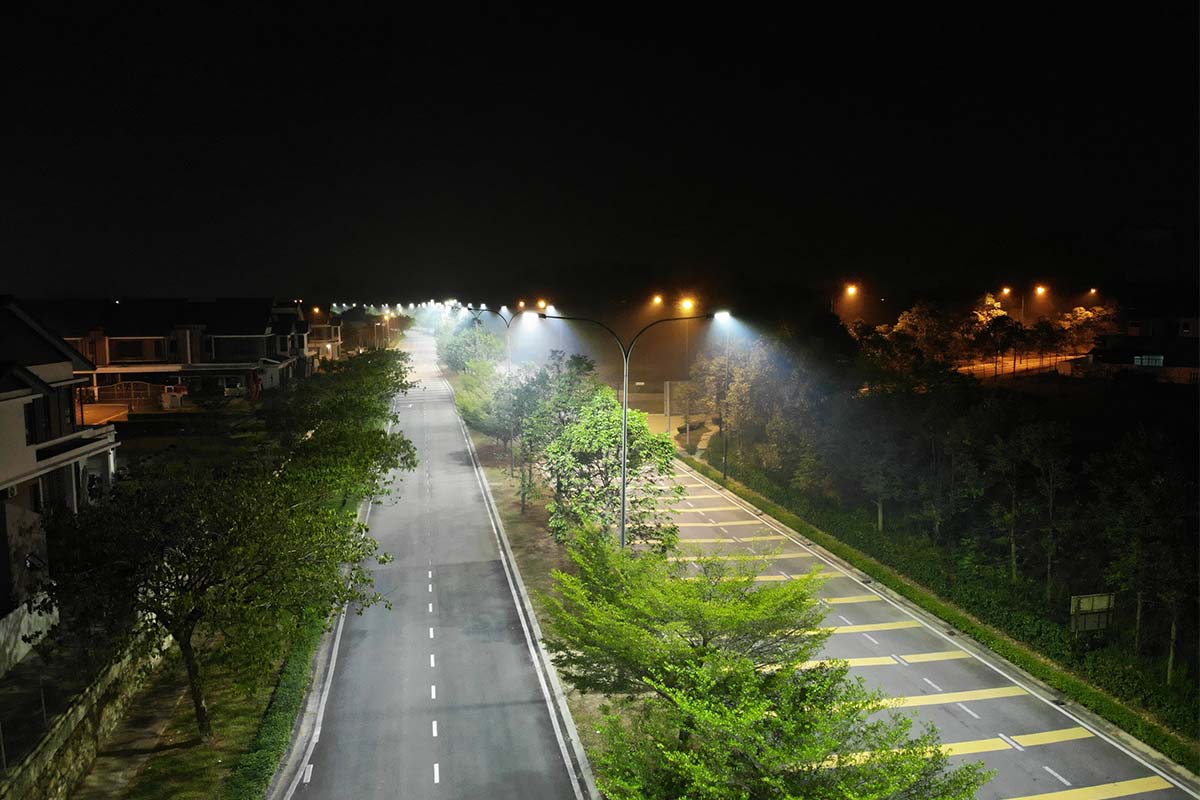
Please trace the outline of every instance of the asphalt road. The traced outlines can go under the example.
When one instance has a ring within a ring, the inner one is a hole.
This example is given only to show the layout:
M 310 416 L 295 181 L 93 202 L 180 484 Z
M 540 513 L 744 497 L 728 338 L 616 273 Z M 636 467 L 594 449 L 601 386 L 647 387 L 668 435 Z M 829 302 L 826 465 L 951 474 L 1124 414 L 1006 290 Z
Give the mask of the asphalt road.
M 421 387 L 395 400 L 400 429 L 416 444 L 421 462 L 415 473 L 400 474 L 392 496 L 371 509 L 370 532 L 396 560 L 375 570 L 377 588 L 394 603 L 391 611 L 379 606 L 345 619 L 319 737 L 296 797 L 363 800 L 405 798 L 568 800 L 578 795 L 515 600 L 449 390 L 436 371 L 432 340 L 415 332 L 408 337 Z
M 944 628 L 930 627 L 804 544 L 801 536 L 789 529 L 763 520 L 754 509 L 678 463 L 676 479 L 689 494 L 675 506 L 683 553 L 728 555 L 773 554 L 757 578 L 765 585 L 816 569 L 830 576 L 819 593 L 829 609 L 825 624 L 833 629 L 822 656 L 848 660 L 854 673 L 936 727 L 956 759 L 981 760 L 998 774 L 976 796 L 982 800 L 1043 798 L 1047 800 L 1101 800 L 1105 798 L 1138 798 L 1174 800 L 1200 796 L 1179 788 L 1143 761 L 1008 674 L 998 659 L 976 656 L 960 647 Z

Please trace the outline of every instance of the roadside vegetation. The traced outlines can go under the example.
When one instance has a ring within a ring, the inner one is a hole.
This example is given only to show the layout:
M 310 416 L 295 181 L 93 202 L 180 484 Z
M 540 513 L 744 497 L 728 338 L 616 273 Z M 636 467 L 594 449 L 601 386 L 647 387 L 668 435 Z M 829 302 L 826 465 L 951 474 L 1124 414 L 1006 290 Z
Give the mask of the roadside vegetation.
M 58 608 L 62 620 L 39 646 L 50 647 L 56 639 L 87 640 L 89 656 L 98 663 L 125 653 L 148 656 L 165 647 L 175 652 L 185 673 L 194 743 L 165 756 L 182 772 L 220 752 L 217 783 L 206 773 L 205 786 L 223 785 L 232 769 L 238 770 L 231 797 L 261 796 L 286 746 L 305 686 L 315 641 L 334 609 L 347 605 L 360 609 L 385 600 L 374 589 L 370 565 L 388 561 L 357 517 L 359 501 L 384 492 L 384 478 L 391 469 L 411 470 L 416 464 L 415 448 L 401 433 L 388 433 L 391 397 L 410 388 L 407 354 L 379 349 L 330 365 L 327 371 L 291 389 L 265 398 L 244 437 L 221 458 L 187 459 L 155 458 L 132 468 L 108 496 L 74 514 L 50 514 L 45 521 L 55 572 L 45 584 L 44 610 Z M 239 697 L 260 698 L 248 732 L 242 701 L 220 705 L 235 690 Z M 233 759 L 226 749 L 232 737 L 241 743 Z
M 460 371 L 454 378 L 461 413 L 474 429 L 493 438 L 508 462 L 503 513 L 516 516 L 524 536 L 528 520 L 545 520 L 541 535 L 559 550 L 557 557 L 538 556 L 539 564 L 564 566 L 530 581 L 548 590 L 536 593 L 536 603 L 561 675 L 574 688 L 573 705 L 587 708 L 585 739 L 605 796 L 619 798 L 970 798 L 989 776 L 975 763 L 950 768 L 933 729 L 914 730 L 911 717 L 888 711 L 885 700 L 848 675 L 845 663 L 812 664 L 822 643 L 815 577 L 761 589 L 752 582 L 758 565 L 702 560 L 698 575 L 671 559 L 678 536 L 666 510 L 681 491 L 673 484 L 673 449 L 666 434 L 650 435 L 644 415 L 630 411 L 630 547 L 621 551 L 613 541 L 619 510 L 620 406 L 611 390 L 597 384 L 590 360 L 553 352 L 543 366 L 497 371 L 500 350 L 485 330 L 448 323 L 438 331 L 439 356 Z

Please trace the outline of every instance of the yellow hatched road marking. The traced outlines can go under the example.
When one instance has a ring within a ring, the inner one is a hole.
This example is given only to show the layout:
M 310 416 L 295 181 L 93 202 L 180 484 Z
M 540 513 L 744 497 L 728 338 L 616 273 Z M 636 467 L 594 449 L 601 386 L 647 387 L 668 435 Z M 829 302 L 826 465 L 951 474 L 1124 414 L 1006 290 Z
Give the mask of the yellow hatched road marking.
M 677 523 L 677 527 L 683 528 L 688 527 L 716 527 L 739 526 L 755 525 L 764 526 L 762 521 L 755 519 L 753 520 L 742 520 L 727 522 L 685 522 Z
M 822 598 L 826 603 L 833 604 L 845 604 L 880 601 L 881 599 L 878 595 L 870 594 L 864 595 L 856 595 L 837 597 L 828 597 Z
M 895 666 L 899 663 L 889 656 L 878 656 L 876 657 L 867 657 L 843 659 L 839 660 L 831 659 L 817 660 L 805 662 L 800 666 L 804 669 L 818 667 L 833 664 L 843 660 L 849 667 L 880 666 Z
M 943 693 L 915 696 L 892 698 L 888 701 L 889 705 L 896 707 L 912 707 L 984 700 L 1027 695 L 1026 690 L 1016 686 L 1009 686 L 988 689 Z
M 694 513 L 744 510 L 737 506 L 729 505 L 731 506 L 704 507 L 698 508 L 672 508 L 669 512 L 676 513 Z
M 787 538 L 787 537 L 780 535 L 762 535 L 760 536 L 738 537 L 738 542 L 755 542 L 760 541 L 783 540 Z
M 1172 784 L 1157 775 L 1143 778 L 1130 780 L 1025 796 L 1017 798 L 1009 798 L 1009 800 L 1109 800 L 1142 793 L 1172 788 Z
M 726 555 L 703 555 L 669 556 L 667 561 L 697 561 L 707 559 L 722 561 L 741 561 L 774 560 L 813 558 L 811 553 L 786 553 L 784 554 L 748 554 Z
M 680 538 L 678 542 L 682 545 L 695 544 L 734 544 L 750 542 L 784 540 L 788 538 L 781 535 L 765 535 L 761 536 L 739 537 L 735 539 L 731 537 L 713 538 Z
M 754 576 L 753 582 L 780 582 L 793 579 L 790 576 L 769 574 Z M 834 571 L 817 572 L 814 576 L 822 578 L 836 578 L 849 577 L 842 573 Z M 736 581 L 743 579 L 737 576 L 725 576 L 720 580 L 725 581 Z M 795 577 L 807 577 L 814 574 L 814 573 L 805 572 L 799 574 Z M 703 579 L 698 576 L 693 576 L 685 579 L 695 581 Z
M 819 630 L 835 634 L 850 633 L 859 633 L 903 629 L 916 627 L 920 627 L 920 623 L 914 620 L 903 620 L 905 621 L 827 627 Z
M 900 657 L 911 663 L 919 663 L 958 659 L 969 658 L 970 654 L 965 651 L 959 650 L 950 650 L 916 654 L 905 654 Z
M 721 498 L 723 495 L 715 494 L 689 494 L 684 496 L 684 500 L 709 499 Z
M 1073 727 L 1040 733 L 1020 735 L 1010 737 L 1022 746 L 1028 747 L 1089 738 L 1094 734 L 1082 727 Z

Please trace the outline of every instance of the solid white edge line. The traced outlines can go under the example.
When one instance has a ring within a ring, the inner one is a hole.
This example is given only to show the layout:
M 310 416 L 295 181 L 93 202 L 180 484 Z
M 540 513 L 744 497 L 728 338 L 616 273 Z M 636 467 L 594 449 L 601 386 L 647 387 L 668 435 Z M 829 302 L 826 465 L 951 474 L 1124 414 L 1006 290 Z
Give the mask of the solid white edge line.
M 537 649 L 526 618 L 526 611 L 521 601 L 513 579 L 515 564 L 509 565 L 506 551 L 500 538 L 495 511 L 490 501 L 490 494 L 486 486 L 484 475 L 468 431 L 455 406 L 455 415 L 469 452 L 477 481 L 498 548 L 498 553 L 522 627 L 531 659 L 546 703 L 552 725 L 576 800 L 585 800 L 559 723 L 550 692 L 540 666 Z M 580 769 L 591 794 L 594 786 L 585 754 L 581 754 Z M 453 398 L 455 393 L 447 380 L 443 378 Z M 593 796 L 600 797 L 597 790 Z
M 766 519 L 764 515 L 761 519 L 764 525 L 783 535 L 830 566 L 843 572 L 861 586 L 935 634 L 954 645 L 1010 682 L 1078 724 L 1193 798 L 1200 800 L 1200 793 L 1186 786 L 1177 778 L 1145 760 L 1139 755 L 1061 706 L 1044 697 L 977 653 L 962 647 L 943 631 L 939 630 L 872 586 L 864 583 L 848 570 L 842 570 L 831 560 L 799 540 L 787 530 Z M 750 504 L 730 490 L 710 482 L 708 486 L 714 491 L 724 491 L 731 501 L 740 505 L 749 512 Z M 703 482 L 709 480 L 680 460 L 682 467 L 692 472 L 695 478 Z

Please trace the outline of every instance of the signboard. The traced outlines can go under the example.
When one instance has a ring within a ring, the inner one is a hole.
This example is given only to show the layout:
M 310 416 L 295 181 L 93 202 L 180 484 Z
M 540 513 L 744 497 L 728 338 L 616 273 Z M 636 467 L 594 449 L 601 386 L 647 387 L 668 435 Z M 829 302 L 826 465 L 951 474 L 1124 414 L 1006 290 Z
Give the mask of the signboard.
M 1107 628 L 1111 622 L 1115 604 L 1115 596 L 1112 592 L 1099 594 L 1077 595 L 1070 597 L 1071 630 L 1074 632 L 1100 630 Z

